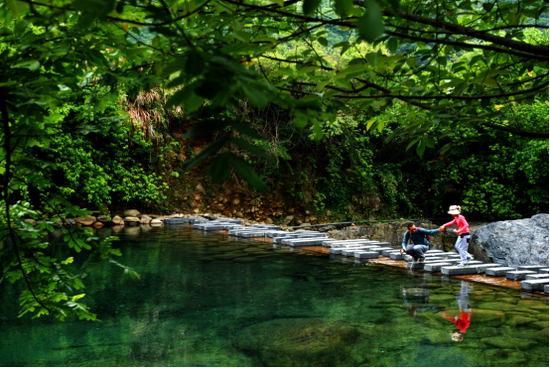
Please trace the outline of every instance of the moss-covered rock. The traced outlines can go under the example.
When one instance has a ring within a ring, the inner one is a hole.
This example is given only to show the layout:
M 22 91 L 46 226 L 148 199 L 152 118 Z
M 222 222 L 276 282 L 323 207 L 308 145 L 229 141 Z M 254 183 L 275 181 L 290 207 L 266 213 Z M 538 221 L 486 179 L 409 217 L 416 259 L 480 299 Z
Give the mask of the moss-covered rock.
M 480 339 L 483 343 L 503 349 L 516 349 L 514 350 L 521 349 L 519 350 L 527 349 L 537 344 L 536 342 L 531 340 L 525 339 L 521 339 L 509 336 L 494 336 L 492 337 L 488 337 Z
M 234 346 L 250 354 L 257 356 L 264 365 L 271 366 L 331 366 L 346 365 L 347 351 L 357 338 L 359 334 L 356 328 L 341 322 L 330 322 L 322 319 L 312 318 L 302 318 L 300 319 L 277 319 L 264 322 L 245 328 L 238 333 L 233 341 Z
M 532 322 L 538 321 L 534 318 L 525 317 L 525 316 L 516 315 L 509 318 L 508 317 L 505 324 L 512 327 L 529 324 Z

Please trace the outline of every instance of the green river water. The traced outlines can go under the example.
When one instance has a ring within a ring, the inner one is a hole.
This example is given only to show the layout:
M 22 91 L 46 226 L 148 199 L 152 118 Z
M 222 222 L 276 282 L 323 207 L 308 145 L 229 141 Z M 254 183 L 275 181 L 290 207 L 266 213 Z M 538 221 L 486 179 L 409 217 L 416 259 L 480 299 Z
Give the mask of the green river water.
M 541 298 L 528 298 L 519 291 L 379 265 L 332 260 L 326 255 L 277 247 L 269 243 L 230 238 L 226 235 L 194 231 L 190 227 L 124 228 L 115 234 L 113 229 L 99 229 L 100 236 L 117 235 L 122 239 L 117 245 L 124 253 L 118 260 L 135 268 L 142 276 L 138 281 L 122 275 L 121 268 L 105 264 L 86 279 L 85 300 L 101 321 L 95 322 L 72 320 L 61 322 L 45 316 L 34 320 L 27 316 L 17 319 L 18 293 L 6 280 L 1 284 L 2 302 L 0 309 L 0 365 L 9 366 L 549 366 L 549 316 L 548 301 Z M 460 332 L 454 322 L 465 322 L 469 317 L 469 325 Z M 70 255 L 60 248 L 59 258 Z

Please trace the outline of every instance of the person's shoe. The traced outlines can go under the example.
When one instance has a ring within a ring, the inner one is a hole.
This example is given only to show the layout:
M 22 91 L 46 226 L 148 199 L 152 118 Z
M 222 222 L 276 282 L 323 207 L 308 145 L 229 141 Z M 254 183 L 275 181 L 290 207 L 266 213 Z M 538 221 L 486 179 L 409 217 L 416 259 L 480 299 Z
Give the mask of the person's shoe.
M 463 263 L 459 263 L 455 266 L 460 267 L 466 267 L 469 265 L 464 263 Z
M 467 260 L 470 261 L 474 260 L 474 256 L 473 255 L 469 255 L 468 257 L 467 255 Z

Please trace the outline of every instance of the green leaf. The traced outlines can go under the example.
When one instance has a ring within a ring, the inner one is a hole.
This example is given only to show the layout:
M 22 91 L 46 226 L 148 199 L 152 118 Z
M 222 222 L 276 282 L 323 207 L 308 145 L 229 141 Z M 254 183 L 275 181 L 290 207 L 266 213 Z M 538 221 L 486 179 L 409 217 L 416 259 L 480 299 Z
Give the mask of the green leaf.
M 322 139 L 323 135 L 323 130 L 320 121 L 314 118 L 312 121 L 314 135 L 314 139 L 318 141 Z
M 27 4 L 19 1 L 13 0 L 6 0 L 5 2 L 6 6 L 13 14 L 15 18 L 16 18 L 24 11 L 27 6 Z
M 211 134 L 215 132 L 223 129 L 228 126 L 228 123 L 223 121 L 217 120 L 212 121 L 211 119 L 206 121 L 201 121 L 197 122 L 188 130 L 183 139 L 186 140 L 192 138 L 200 137 L 206 135 Z
M 385 29 L 382 18 L 382 13 L 380 9 L 376 3 L 372 0 L 366 0 L 365 3 L 366 7 L 366 11 L 364 15 L 358 20 L 357 27 L 360 37 L 368 42 L 372 42 L 384 33 Z
M 323 0 L 303 0 L 303 13 L 306 15 L 310 15 L 314 13 L 317 8 L 318 8 L 322 1 Z
M 348 16 L 352 12 L 353 8 L 353 0 L 334 0 L 334 5 L 336 14 L 341 18 L 344 18 Z
M 410 142 L 406 149 L 408 151 L 413 145 L 419 141 L 419 139 L 415 139 L 417 140 L 412 140 L 414 141 Z
M 422 157 L 423 153 L 424 153 L 425 149 L 426 146 L 424 141 L 419 141 L 416 148 L 416 152 L 418 155 L 418 156 Z
M 185 171 L 189 170 L 204 161 L 204 160 L 218 152 L 225 144 L 229 138 L 228 136 L 224 136 L 214 141 L 209 144 L 204 148 L 195 156 L 187 161 L 183 164 L 182 169 Z
M 304 128 L 308 123 L 308 117 L 305 115 L 300 113 L 296 113 L 296 117 L 293 119 L 293 123 L 298 127 L 300 128 Z
M 223 182 L 229 177 L 231 170 L 230 171 L 229 159 L 230 155 L 226 152 L 217 155 L 212 161 L 209 167 L 208 172 L 209 176 L 212 177 L 213 182 L 219 183 Z
M 24 61 L 23 61 L 11 66 L 12 70 L 14 68 L 23 68 L 31 70 L 29 71 L 34 71 L 38 69 L 40 66 L 40 62 L 36 60 L 26 60 Z
M 387 45 L 388 50 L 393 54 L 397 51 L 398 45 L 398 40 L 392 37 L 392 38 L 389 39 Z
M 243 90 L 248 99 L 252 105 L 261 109 L 263 109 L 268 106 L 269 100 L 267 96 L 266 96 L 264 92 L 252 87 L 244 86 L 243 85 Z
M 425 145 L 430 148 L 434 148 L 435 146 L 435 140 L 433 138 L 429 137 L 428 137 L 424 139 Z
M 326 47 L 327 45 L 328 47 L 328 41 L 323 37 L 319 37 L 317 40 L 320 44 Z
M 231 153 L 230 159 L 231 163 L 235 170 L 245 181 L 249 183 L 252 187 L 261 192 L 267 191 L 267 186 L 260 178 L 255 172 L 250 164 L 249 164 L 241 158 Z
M 367 122 L 366 130 L 369 131 L 372 126 L 377 120 L 376 118 L 374 119 L 372 119 Z

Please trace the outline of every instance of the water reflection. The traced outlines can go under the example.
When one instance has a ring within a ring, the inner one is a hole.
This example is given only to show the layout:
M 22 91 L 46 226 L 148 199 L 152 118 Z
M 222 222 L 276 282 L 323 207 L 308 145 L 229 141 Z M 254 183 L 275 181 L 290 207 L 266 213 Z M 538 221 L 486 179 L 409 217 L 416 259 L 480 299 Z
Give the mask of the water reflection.
M 458 303 L 459 309 L 459 315 L 450 316 L 444 312 L 441 312 L 442 316 L 453 323 L 456 327 L 451 333 L 451 337 L 453 341 L 463 341 L 464 335 L 470 324 L 471 310 L 468 295 L 472 288 L 467 281 L 461 280 L 461 287 L 458 295 L 456 299 Z
M 419 313 L 427 311 L 440 311 L 436 306 L 430 304 L 430 291 L 429 286 L 426 280 L 422 280 L 420 285 L 412 284 L 407 285 L 402 287 L 402 292 L 405 303 L 408 307 L 409 314 L 414 317 Z

